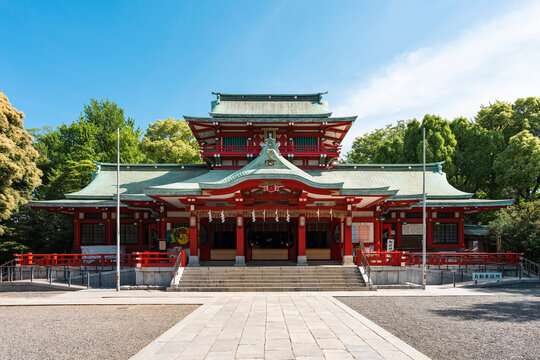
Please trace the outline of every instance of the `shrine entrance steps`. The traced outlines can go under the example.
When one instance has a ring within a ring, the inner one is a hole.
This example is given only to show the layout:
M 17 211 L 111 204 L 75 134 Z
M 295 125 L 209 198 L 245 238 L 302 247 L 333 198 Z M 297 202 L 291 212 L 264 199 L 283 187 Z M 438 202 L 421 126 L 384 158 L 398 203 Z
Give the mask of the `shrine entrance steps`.
M 227 266 L 212 266 L 186 267 L 178 284 L 167 289 L 170 291 L 180 291 L 237 292 L 254 291 L 258 292 L 281 291 L 350 291 L 369 290 L 356 266 L 338 266 L 247 266 L 243 267 Z

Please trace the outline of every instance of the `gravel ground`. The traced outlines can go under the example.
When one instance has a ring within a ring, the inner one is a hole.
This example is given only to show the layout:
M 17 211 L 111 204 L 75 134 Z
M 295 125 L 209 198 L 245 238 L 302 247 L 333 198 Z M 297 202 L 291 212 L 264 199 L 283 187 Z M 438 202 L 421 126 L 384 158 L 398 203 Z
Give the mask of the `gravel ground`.
M 436 360 L 474 359 L 497 360 L 540 360 L 540 296 L 520 295 L 489 296 L 423 297 L 342 297 L 338 299 L 422 352 Z
M 41 359 L 128 359 L 161 334 L 198 307 L 197 305 L 132 305 L 118 306 L 101 305 L 97 306 L 32 306 L 0 307 L 0 359 L 18 360 Z

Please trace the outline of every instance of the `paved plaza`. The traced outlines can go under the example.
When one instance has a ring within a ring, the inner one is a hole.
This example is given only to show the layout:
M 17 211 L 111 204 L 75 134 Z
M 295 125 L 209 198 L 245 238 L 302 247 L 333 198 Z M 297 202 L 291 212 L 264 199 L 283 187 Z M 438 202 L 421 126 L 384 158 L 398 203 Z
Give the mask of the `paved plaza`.
M 425 291 L 415 289 L 407 290 L 391 289 L 374 292 L 324 292 L 268 293 L 186 293 L 136 290 L 117 292 L 106 290 L 85 290 L 73 292 L 43 293 L 44 297 L 32 292 L 32 296 L 12 293 L 0 293 L 0 306 L 81 305 L 201 305 L 192 312 L 149 343 L 145 348 L 143 343 L 132 359 L 327 359 L 429 359 L 422 353 L 402 340 L 407 337 L 400 339 L 367 318 L 372 313 L 360 305 L 362 299 L 374 303 L 396 302 L 408 297 L 413 305 L 420 300 L 429 302 L 431 297 L 439 297 L 450 303 L 452 298 L 485 298 L 486 302 L 495 301 L 497 296 L 510 295 L 506 290 L 454 288 L 432 286 Z M 358 300 L 357 304 L 350 303 L 359 313 L 337 299 L 344 296 Z M 394 333 L 394 329 L 378 320 L 376 321 Z

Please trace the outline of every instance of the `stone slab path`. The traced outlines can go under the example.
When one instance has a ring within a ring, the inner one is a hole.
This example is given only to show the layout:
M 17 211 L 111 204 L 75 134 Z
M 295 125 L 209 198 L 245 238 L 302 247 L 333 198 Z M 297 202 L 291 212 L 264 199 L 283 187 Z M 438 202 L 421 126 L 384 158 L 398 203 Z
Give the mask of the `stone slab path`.
M 376 359 L 429 359 L 427 357 L 391 334 L 332 297 L 327 295 L 305 295 L 289 293 L 285 294 L 244 294 L 216 296 L 167 331 L 133 357 L 137 360 L 178 359 L 184 360 L 199 359 L 353 359 L 371 360 Z

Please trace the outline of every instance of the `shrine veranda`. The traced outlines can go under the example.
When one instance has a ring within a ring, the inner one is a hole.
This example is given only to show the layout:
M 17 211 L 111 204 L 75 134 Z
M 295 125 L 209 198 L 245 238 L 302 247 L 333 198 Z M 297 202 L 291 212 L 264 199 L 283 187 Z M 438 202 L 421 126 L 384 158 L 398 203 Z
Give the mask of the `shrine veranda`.
M 184 116 L 199 144 L 204 164 L 120 164 L 121 244 L 122 252 L 147 251 L 174 251 L 185 248 L 191 265 L 213 261 L 241 265 L 259 261 L 301 263 L 320 262 L 352 264 L 354 249 L 362 249 L 365 253 L 392 250 L 420 251 L 422 247 L 422 164 L 342 164 L 338 162 L 342 141 L 357 116 L 333 117 L 323 97 L 325 93 L 284 95 L 278 94 L 262 95 L 214 93 L 211 111 L 207 117 Z M 513 201 L 479 199 L 450 185 L 443 170 L 443 162 L 426 164 L 427 252 L 485 250 L 489 246 L 474 225 L 465 226 L 468 214 L 508 207 Z M 31 202 L 32 207 L 72 216 L 74 233 L 72 248 L 73 253 L 99 253 L 116 243 L 116 164 L 98 163 L 92 182 L 78 192 L 66 194 L 63 199 Z

